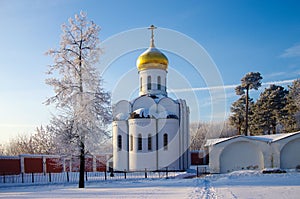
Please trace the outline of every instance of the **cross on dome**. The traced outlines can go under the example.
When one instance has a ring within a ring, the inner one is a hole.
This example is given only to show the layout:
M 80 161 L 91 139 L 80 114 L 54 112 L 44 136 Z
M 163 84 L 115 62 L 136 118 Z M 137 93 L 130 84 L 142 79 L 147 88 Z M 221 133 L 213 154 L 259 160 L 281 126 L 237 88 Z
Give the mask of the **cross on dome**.
M 154 42 L 154 30 L 158 28 L 153 25 L 152 25 L 148 28 L 151 32 L 151 40 L 150 47 L 155 47 Z

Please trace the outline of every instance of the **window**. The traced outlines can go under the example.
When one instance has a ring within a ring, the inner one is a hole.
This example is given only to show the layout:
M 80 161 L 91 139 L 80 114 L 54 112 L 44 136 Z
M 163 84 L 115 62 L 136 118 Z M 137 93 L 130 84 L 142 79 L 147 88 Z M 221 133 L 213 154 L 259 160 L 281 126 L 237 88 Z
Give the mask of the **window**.
M 147 89 L 150 90 L 151 90 L 151 76 L 148 76 L 147 79 Z
M 130 135 L 130 151 L 133 151 L 133 135 Z
M 160 90 L 161 90 L 161 77 L 159 75 L 157 78 L 157 89 Z
M 150 133 L 148 136 L 148 150 L 151 151 L 152 149 L 152 137 Z
M 142 150 L 142 135 L 140 134 L 138 134 L 138 150 Z
M 142 76 L 140 79 L 140 91 L 142 91 Z
M 168 150 L 168 135 L 166 132 L 163 136 L 163 142 L 164 150 Z
M 122 136 L 120 135 L 118 135 L 117 141 L 118 151 L 122 150 Z

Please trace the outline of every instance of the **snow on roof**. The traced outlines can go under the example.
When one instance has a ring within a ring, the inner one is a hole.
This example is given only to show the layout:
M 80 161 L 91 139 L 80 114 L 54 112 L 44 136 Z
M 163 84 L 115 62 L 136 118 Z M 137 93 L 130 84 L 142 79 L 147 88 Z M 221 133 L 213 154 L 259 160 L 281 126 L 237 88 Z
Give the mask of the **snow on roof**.
M 128 119 L 130 115 L 129 113 L 125 114 L 124 113 L 120 113 L 116 115 L 114 119 L 119 121 L 122 120 L 128 120 Z
M 0 159 L 19 159 L 19 156 L 0 156 Z
M 238 136 L 233 136 L 235 137 L 222 138 L 208 139 L 206 142 L 205 146 L 210 146 L 226 141 L 232 139 L 236 137 L 240 137 Z
M 269 143 L 278 141 L 285 138 L 298 134 L 300 134 L 300 131 L 292 133 L 276 134 L 269 135 L 251 136 L 235 136 L 226 138 L 208 139 L 206 142 L 205 146 L 210 146 L 218 144 L 222 142 L 223 142 L 240 137 L 242 137 L 248 139 L 254 140 L 261 141 Z

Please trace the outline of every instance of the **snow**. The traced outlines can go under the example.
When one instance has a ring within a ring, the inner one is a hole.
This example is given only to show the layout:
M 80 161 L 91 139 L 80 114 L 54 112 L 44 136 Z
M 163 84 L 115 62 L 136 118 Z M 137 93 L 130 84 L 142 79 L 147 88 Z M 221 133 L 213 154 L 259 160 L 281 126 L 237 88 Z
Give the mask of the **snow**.
M 1 184 L 0 191 L 0 198 L 165 198 L 244 198 L 299 198 L 300 192 L 300 173 L 293 171 L 283 174 L 263 174 L 259 171 L 238 171 L 227 174 L 215 174 L 197 178 L 191 178 L 193 174 L 187 173 L 182 173 L 174 178 L 164 179 L 128 179 L 91 182 L 86 182 L 86 189 L 78 189 L 76 183 L 66 184 L 68 183 L 60 184 Z
M 269 135 L 251 136 L 246 136 L 240 135 L 226 138 L 222 138 L 208 139 L 206 142 L 205 146 L 210 146 L 218 144 L 225 141 L 241 137 L 243 138 L 255 140 L 266 142 L 268 143 L 275 142 L 282 139 L 295 135 L 299 133 L 300 133 L 300 131 L 292 133 L 276 134 Z

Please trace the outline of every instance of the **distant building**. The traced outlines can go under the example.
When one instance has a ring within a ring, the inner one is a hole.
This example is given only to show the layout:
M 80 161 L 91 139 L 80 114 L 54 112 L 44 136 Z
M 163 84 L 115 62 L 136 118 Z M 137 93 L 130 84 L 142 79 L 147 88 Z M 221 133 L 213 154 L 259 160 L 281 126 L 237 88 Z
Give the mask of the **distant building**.
M 168 168 L 170 170 L 184 170 L 189 168 L 190 160 L 188 148 L 189 146 L 189 109 L 185 100 L 169 98 L 167 92 L 167 79 L 168 59 L 163 53 L 156 48 L 154 44 L 153 31 L 156 27 L 152 26 L 149 28 L 152 32 L 150 46 L 146 51 L 139 56 L 136 63 L 139 77 L 139 97 L 131 101 L 124 100 L 117 102 L 113 108 L 113 168 L 120 171 L 159 170 Z
M 237 170 L 260 170 L 266 168 L 297 169 L 295 168 L 300 166 L 300 132 L 270 135 L 256 136 L 237 136 L 228 138 L 212 139 L 207 140 L 206 147 L 209 147 L 209 167 L 211 173 L 225 173 Z

